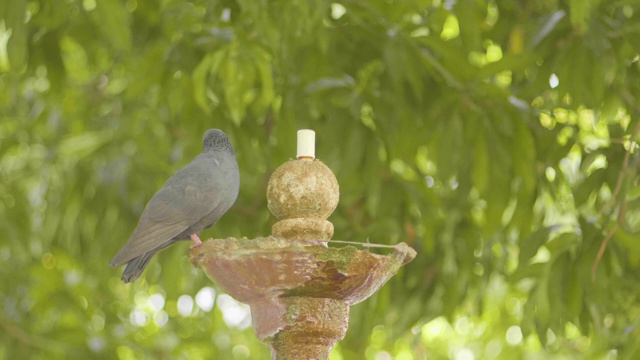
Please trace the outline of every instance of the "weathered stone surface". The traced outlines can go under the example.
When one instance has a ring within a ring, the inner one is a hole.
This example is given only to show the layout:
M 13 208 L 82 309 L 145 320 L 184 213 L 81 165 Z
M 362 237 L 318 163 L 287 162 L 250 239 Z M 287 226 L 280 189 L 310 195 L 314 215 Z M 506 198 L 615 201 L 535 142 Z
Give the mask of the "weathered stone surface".
M 275 170 L 269 181 L 267 191 L 268 206 L 271 212 L 280 220 L 298 218 L 306 218 L 327 219 L 336 208 L 339 200 L 339 185 L 334 175 L 328 167 L 318 160 L 290 160 Z
M 304 241 L 293 241 L 270 236 L 253 240 L 229 238 L 204 241 L 202 246 L 193 248 L 190 253 L 192 263 L 200 268 L 228 294 L 251 306 L 254 329 L 258 338 L 266 342 L 278 353 L 287 348 L 287 341 L 293 341 L 296 345 L 290 344 L 288 349 L 306 348 L 312 354 L 328 352 L 335 343 L 344 337 L 348 322 L 348 307 L 369 297 L 383 285 L 405 263 L 414 258 L 416 252 L 406 246 L 395 246 L 391 255 L 378 255 L 350 246 L 339 248 L 330 248 L 320 245 L 313 246 Z M 303 341 L 305 335 L 315 339 L 312 347 L 308 339 Z

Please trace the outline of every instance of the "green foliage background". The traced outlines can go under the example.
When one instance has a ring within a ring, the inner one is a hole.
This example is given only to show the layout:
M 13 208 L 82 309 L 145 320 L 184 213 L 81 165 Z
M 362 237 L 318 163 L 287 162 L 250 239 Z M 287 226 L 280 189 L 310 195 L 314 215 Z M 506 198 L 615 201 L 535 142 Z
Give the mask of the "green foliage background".
M 214 126 L 225 130 L 235 146 L 242 174 L 241 193 L 235 206 L 205 237 L 268 235 L 273 220 L 266 208 L 266 183 L 271 172 L 294 154 L 295 130 L 309 127 L 318 132 L 317 156 L 333 169 L 341 186 L 341 203 L 332 218 L 337 239 L 383 243 L 408 242 L 419 255 L 370 300 L 353 307 L 349 332 L 332 354 L 332 359 L 632 359 L 640 357 L 639 327 L 640 203 L 638 132 L 640 125 L 640 2 L 636 0 L 514 0 L 328 1 L 41 0 L 3 0 L 0 9 L 0 358 L 219 359 L 268 358 L 268 352 L 247 327 L 228 325 L 218 304 L 209 312 L 196 306 L 185 316 L 176 306 L 181 295 L 194 296 L 211 282 L 186 261 L 187 244 L 173 246 L 154 258 L 141 281 L 125 286 L 107 262 L 130 235 L 146 202 L 170 175 L 200 151 L 203 131 Z M 148 300 L 155 293 L 165 300 L 160 308 Z

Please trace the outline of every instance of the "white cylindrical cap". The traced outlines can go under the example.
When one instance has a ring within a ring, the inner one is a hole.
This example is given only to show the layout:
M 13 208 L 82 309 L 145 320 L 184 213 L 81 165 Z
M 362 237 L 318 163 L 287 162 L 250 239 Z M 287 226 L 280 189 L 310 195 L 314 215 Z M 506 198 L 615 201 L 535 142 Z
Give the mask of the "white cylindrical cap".
M 308 129 L 302 129 L 297 132 L 297 158 L 300 159 L 304 158 L 309 159 L 315 159 L 315 131 Z

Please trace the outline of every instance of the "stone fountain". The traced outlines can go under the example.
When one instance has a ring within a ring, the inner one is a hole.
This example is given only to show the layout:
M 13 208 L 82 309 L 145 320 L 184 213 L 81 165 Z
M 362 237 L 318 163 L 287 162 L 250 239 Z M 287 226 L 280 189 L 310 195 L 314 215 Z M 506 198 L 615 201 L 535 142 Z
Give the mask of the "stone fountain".
M 327 360 L 332 347 L 344 337 L 348 327 L 349 307 L 366 299 L 378 290 L 403 265 L 411 261 L 416 255 L 415 251 L 403 243 L 391 246 L 330 240 L 334 231 L 333 224 L 327 220 L 339 202 L 339 187 L 336 178 L 328 167 L 315 158 L 315 136 L 312 130 L 299 130 L 298 135 L 298 159 L 288 161 L 275 170 L 269 181 L 267 191 L 268 207 L 278 220 L 273 226 L 271 236 L 254 239 L 241 238 L 211 239 L 190 251 L 190 259 L 193 265 L 202 269 L 210 279 L 231 296 L 250 306 L 255 335 L 268 345 L 272 353 L 272 359 L 293 360 L 304 359 Z M 359 250 L 352 245 L 371 247 L 385 247 L 391 250 L 390 255 L 377 255 L 366 250 Z M 352 244 L 339 248 L 326 246 L 333 242 Z

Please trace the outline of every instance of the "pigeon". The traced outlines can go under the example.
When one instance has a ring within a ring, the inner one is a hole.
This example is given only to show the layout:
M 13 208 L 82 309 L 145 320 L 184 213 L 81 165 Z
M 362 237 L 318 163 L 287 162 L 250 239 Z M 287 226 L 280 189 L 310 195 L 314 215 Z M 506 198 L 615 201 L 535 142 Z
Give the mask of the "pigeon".
M 199 234 L 202 230 L 210 227 L 226 213 L 236 200 L 239 190 L 239 171 L 233 148 L 225 133 L 218 129 L 211 129 L 204 132 L 203 151 L 190 163 L 175 173 L 151 199 L 144 209 L 137 227 L 128 241 L 109 263 L 112 268 L 128 263 L 121 278 L 126 284 L 135 281 L 141 274 L 154 254 L 181 240 L 194 240 L 192 248 L 201 245 Z

